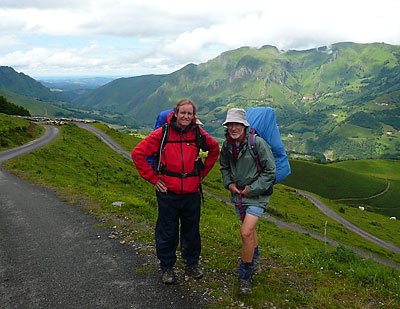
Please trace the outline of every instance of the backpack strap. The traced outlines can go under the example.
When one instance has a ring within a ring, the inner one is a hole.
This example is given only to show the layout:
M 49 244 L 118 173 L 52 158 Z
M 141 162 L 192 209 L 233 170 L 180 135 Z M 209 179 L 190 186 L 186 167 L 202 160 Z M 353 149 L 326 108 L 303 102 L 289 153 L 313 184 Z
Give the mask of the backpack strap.
M 250 135 L 248 139 L 249 150 L 251 155 L 255 159 L 258 171 L 259 175 L 260 174 L 262 170 L 260 162 L 256 148 L 254 144 L 254 140 L 257 133 L 256 134 L 256 130 L 252 129 L 250 131 Z
M 166 123 L 162 125 L 162 137 L 159 152 L 156 159 L 157 161 L 156 172 L 159 173 L 161 169 L 161 158 L 162 152 L 165 147 L 166 143 L 168 142 L 169 134 L 169 125 L 170 124 Z
M 194 162 L 194 169 L 192 173 L 177 173 L 168 171 L 165 166 L 161 166 L 161 159 L 162 153 L 167 143 L 180 143 L 195 142 L 198 153 L 201 148 L 204 152 L 207 148 L 205 141 L 205 136 L 201 134 L 197 124 L 195 128 L 195 133 L 196 137 L 195 140 L 175 141 L 169 141 L 169 135 L 170 125 L 166 122 L 162 127 L 162 137 L 159 152 L 157 156 L 157 167 L 156 172 L 159 173 L 174 177 L 184 178 L 196 176 L 200 176 L 200 171 L 205 168 L 200 158 Z
M 248 141 L 249 149 L 250 153 L 256 162 L 258 173 L 261 174 L 262 170 L 258 154 L 256 148 L 254 144 L 254 140 L 257 133 L 255 129 L 251 129 L 250 131 L 250 135 L 248 139 Z M 267 188 L 266 195 L 271 195 L 273 192 L 273 185 L 275 181 L 274 179 L 274 181 L 268 189 Z

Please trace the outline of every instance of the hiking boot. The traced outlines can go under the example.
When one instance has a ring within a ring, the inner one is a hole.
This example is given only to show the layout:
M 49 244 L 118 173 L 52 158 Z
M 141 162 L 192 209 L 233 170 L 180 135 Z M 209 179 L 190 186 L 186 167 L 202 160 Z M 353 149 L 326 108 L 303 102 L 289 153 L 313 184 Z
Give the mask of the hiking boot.
M 261 271 L 261 261 L 260 257 L 256 258 L 253 258 L 254 269 L 253 270 L 253 275 L 256 275 L 260 273 Z
M 163 272 L 162 277 L 162 282 L 165 284 L 171 284 L 175 283 L 175 274 L 173 268 L 168 268 Z
M 256 253 L 253 257 L 253 262 L 254 268 L 252 274 L 252 275 L 256 275 L 261 273 L 261 261 L 259 253 L 257 256 Z M 235 275 L 239 275 L 239 272 L 240 268 L 238 267 L 233 269 L 233 274 Z
M 253 260 L 254 267 L 252 275 L 256 275 L 260 274 L 262 269 L 261 268 L 261 260 L 258 258 Z M 239 267 L 235 267 L 237 268 L 234 268 L 232 272 L 233 272 L 234 275 L 239 275 L 240 268 Z
M 239 279 L 239 292 L 245 294 L 247 294 L 251 292 L 252 288 L 252 279 Z
M 197 266 L 193 267 L 186 267 L 185 270 L 186 275 L 187 275 L 194 278 L 195 279 L 199 279 L 203 277 L 203 271 Z
M 252 288 L 252 276 L 254 268 L 254 264 L 252 263 L 247 263 L 241 262 L 239 269 L 239 292 L 242 293 L 246 294 L 251 292 Z

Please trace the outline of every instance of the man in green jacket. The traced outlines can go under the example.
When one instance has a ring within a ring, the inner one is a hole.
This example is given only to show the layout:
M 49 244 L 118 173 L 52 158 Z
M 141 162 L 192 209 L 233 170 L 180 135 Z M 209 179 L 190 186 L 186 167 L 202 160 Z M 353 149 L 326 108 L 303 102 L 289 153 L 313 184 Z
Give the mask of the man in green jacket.
M 234 108 L 228 111 L 226 119 L 223 125 L 227 127 L 226 141 L 223 144 L 220 155 L 220 169 L 222 174 L 224 187 L 231 192 L 231 201 L 235 205 L 236 215 L 240 216 L 243 223 L 241 228 L 242 248 L 242 260 L 239 269 L 239 288 L 241 293 L 249 293 L 252 288 L 252 276 L 254 272 L 260 268 L 260 258 L 259 254 L 256 230 L 256 225 L 258 220 L 262 215 L 267 206 L 270 196 L 267 192 L 268 188 L 274 183 L 276 170 L 275 161 L 270 146 L 259 136 L 254 137 L 254 145 L 257 151 L 261 167 L 261 172 L 258 171 L 257 164 L 250 152 L 248 140 L 249 134 L 249 122 L 248 124 L 245 110 Z

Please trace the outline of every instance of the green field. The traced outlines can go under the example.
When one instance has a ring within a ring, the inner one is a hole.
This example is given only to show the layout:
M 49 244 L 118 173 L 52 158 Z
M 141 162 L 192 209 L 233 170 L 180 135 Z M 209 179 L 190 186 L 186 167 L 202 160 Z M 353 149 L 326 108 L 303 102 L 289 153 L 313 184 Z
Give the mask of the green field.
M 345 124 L 340 126 L 339 126 L 333 130 L 333 132 L 340 136 L 356 138 L 367 138 L 371 136 L 371 130 L 366 128 L 361 127 L 354 125 L 349 124 Z
M 399 202 L 400 198 L 400 160 L 356 160 L 354 161 L 346 161 L 333 164 L 333 166 L 349 171 L 383 180 L 389 183 L 390 187 L 388 192 L 377 197 L 368 199 L 345 201 L 347 204 L 355 206 L 360 205 L 371 211 L 377 212 L 389 216 L 395 216 L 400 219 L 400 206 Z
M 231 271 L 237 265 L 240 254 L 240 223 L 231 206 L 206 195 L 205 207 L 202 211 L 201 228 L 203 246 L 201 264 L 206 274 L 204 279 L 196 282 L 180 280 L 181 283 L 213 301 L 213 307 L 259 307 L 348 308 L 362 308 L 374 306 L 379 303 L 384 307 L 395 308 L 400 306 L 399 288 L 400 284 L 400 272 L 357 256 L 353 252 L 342 247 L 336 249 L 328 245 L 326 252 L 324 243 L 305 234 L 301 234 L 285 229 L 280 229 L 268 221 L 261 219 L 258 230 L 260 250 L 263 260 L 263 272 L 254 280 L 254 291 L 246 296 L 237 294 L 237 280 Z M 157 214 L 157 205 L 153 187 L 140 177 L 132 162 L 117 154 L 92 134 L 71 124 L 61 127 L 61 135 L 55 142 L 33 153 L 11 160 L 4 164 L 6 168 L 35 182 L 52 187 L 73 205 L 85 204 L 86 208 L 100 217 L 109 220 L 107 225 L 118 226 L 121 236 L 128 245 L 131 240 L 143 242 L 143 254 L 154 254 L 153 230 Z M 328 236 L 344 244 L 351 245 L 399 263 L 400 257 L 364 240 L 323 215 L 305 198 L 293 194 L 293 190 L 283 185 L 277 185 L 270 204 L 270 213 L 282 220 L 298 223 L 305 228 L 323 234 L 326 221 Z M 364 211 L 365 222 L 374 221 L 377 225 L 370 225 L 370 232 L 383 238 L 395 235 L 399 229 L 399 221 L 384 226 L 386 217 Z M 211 172 L 204 185 L 205 189 L 226 197 L 228 193 L 222 186 L 217 165 Z M 106 131 L 129 151 L 140 140 L 98 124 L 97 126 Z M 112 206 L 113 201 L 126 202 L 122 207 Z M 345 214 L 350 214 L 354 208 L 338 205 L 345 209 Z
M 398 202 L 400 198 L 400 184 L 399 180 L 400 176 L 400 161 L 390 160 L 352 160 L 331 164 L 318 164 L 305 161 L 295 160 L 290 160 L 292 174 L 282 182 L 291 187 L 311 192 L 326 198 L 332 199 L 353 207 L 363 206 L 367 210 L 389 216 L 395 216 L 400 217 L 400 206 Z M 387 192 L 383 193 L 387 188 Z
M 338 168 L 332 165 L 319 164 L 306 161 L 294 160 L 290 160 L 291 174 L 282 182 L 286 185 L 296 188 L 315 193 L 322 196 L 332 199 L 338 199 L 356 197 L 368 197 L 383 191 L 387 185 L 386 180 L 378 178 L 365 174 L 361 175 L 355 171 Z

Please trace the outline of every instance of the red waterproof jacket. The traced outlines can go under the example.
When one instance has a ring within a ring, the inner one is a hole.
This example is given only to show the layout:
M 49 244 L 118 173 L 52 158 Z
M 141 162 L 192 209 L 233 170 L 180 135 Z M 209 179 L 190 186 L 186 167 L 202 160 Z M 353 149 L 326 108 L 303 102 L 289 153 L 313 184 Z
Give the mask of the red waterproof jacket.
M 137 145 L 132 152 L 132 158 L 141 176 L 154 185 L 160 177 L 165 184 L 169 191 L 179 194 L 194 193 L 198 191 L 200 184 L 199 176 L 192 176 L 184 178 L 157 174 L 148 163 L 145 157 L 159 152 L 163 133 L 162 127 L 154 131 Z M 168 171 L 181 174 L 184 173 L 193 173 L 195 161 L 198 155 L 198 149 L 195 143 L 195 130 L 194 125 L 189 125 L 187 129 L 183 130 L 176 126 L 172 119 L 173 113 L 168 116 L 169 130 L 169 137 L 161 156 L 161 163 Z M 200 127 L 200 133 L 205 136 L 208 149 L 208 154 L 204 162 L 204 168 L 201 172 L 202 179 L 206 176 L 213 166 L 219 155 L 219 145 L 207 132 Z M 197 120 L 194 119 L 193 124 Z

